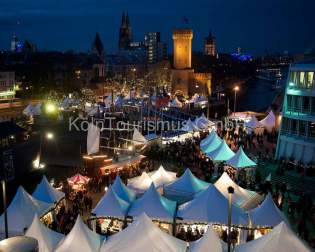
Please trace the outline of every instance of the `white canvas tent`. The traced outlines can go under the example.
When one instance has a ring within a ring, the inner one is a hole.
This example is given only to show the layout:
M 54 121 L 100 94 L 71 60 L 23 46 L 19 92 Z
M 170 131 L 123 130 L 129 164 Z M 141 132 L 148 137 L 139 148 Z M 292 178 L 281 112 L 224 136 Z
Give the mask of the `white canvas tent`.
M 107 241 L 103 243 L 100 252 L 156 252 L 158 251 L 163 252 L 186 252 L 186 242 L 178 239 L 166 233 L 161 230 L 154 224 L 151 221 L 145 214 L 142 214 L 131 224 L 124 230 L 109 237 Z
M 312 252 L 293 232 L 284 222 L 279 223 L 275 228 L 265 235 L 259 238 L 243 244 L 236 246 L 235 251 L 238 252 L 254 252 L 252 251 L 259 252 Z
M 243 149 L 244 148 L 240 147 L 236 154 L 230 159 L 226 162 L 229 165 L 237 169 L 239 169 L 247 167 L 252 167 L 258 165 L 248 157 L 243 150 Z
M 207 230 L 201 238 L 195 241 L 190 243 L 189 248 L 189 252 L 206 252 L 210 251 L 213 252 L 223 252 L 223 248 L 222 243 L 218 235 L 213 229 L 211 225 L 210 225 Z M 209 251 L 209 246 L 211 246 L 211 248 Z
M 176 173 L 165 170 L 163 166 L 161 164 L 159 168 L 159 169 L 153 172 L 149 173 L 149 175 L 151 178 L 156 188 L 161 187 L 162 187 L 165 185 L 175 181 L 177 179 L 176 177 Z
M 127 186 L 139 194 L 144 193 L 150 186 L 153 182 L 150 176 L 145 172 L 144 172 L 140 175 L 142 176 L 135 177 L 128 180 L 128 184 Z
M 142 145 L 146 144 L 147 143 L 147 139 L 140 133 L 138 129 L 135 128 L 133 134 L 133 142 L 135 146 Z
M 187 119 L 189 120 L 185 121 L 183 127 L 182 126 L 181 131 L 190 132 L 199 131 L 200 129 L 190 120 L 192 119 Z
M 117 175 L 115 180 L 112 186 L 112 190 L 116 193 L 116 195 L 125 201 L 129 203 L 133 202 L 136 198 L 136 194 L 133 190 L 129 188 L 122 182 L 120 177 Z
M 208 188 L 204 191 L 198 194 L 194 199 L 179 206 L 177 216 L 183 219 L 183 222 L 194 222 L 213 223 L 228 224 L 228 201 L 211 183 Z M 237 225 L 248 225 L 248 220 L 247 215 L 244 210 L 234 205 L 232 207 L 232 224 Z
M 128 212 L 128 216 L 136 217 L 144 213 L 153 219 L 166 220 L 164 221 L 172 222 L 175 215 L 176 207 L 176 202 L 167 199 L 159 194 L 156 190 L 153 183 L 152 183 L 149 189 L 144 193 L 142 197 L 133 202 Z
M 26 233 L 25 236 L 35 238 L 38 242 L 38 252 L 53 252 L 56 247 L 60 241 L 64 238 L 64 235 L 60 233 L 54 231 L 50 229 L 40 222 L 40 221 L 36 213 L 35 215 L 32 222 L 32 223 L 29 228 L 28 228 Z
M 201 148 L 204 153 L 209 153 L 215 150 L 221 145 L 223 140 L 218 136 L 216 132 L 214 132 L 213 135 L 212 139 L 208 141 L 209 142 L 201 147 Z
M 231 187 L 230 186 L 234 188 L 234 193 L 232 199 L 233 204 L 246 209 L 254 208 L 255 207 L 262 201 L 263 197 L 255 192 L 243 188 L 236 184 L 229 176 L 225 171 L 221 176 L 214 184 L 215 187 L 224 195 L 227 200 L 228 198 L 228 187 Z
M 270 110 L 270 111 L 266 117 L 260 121 L 259 122 L 264 126 L 266 130 L 270 132 L 275 128 L 276 124 L 276 119 L 274 114 L 272 110 Z
M 259 135 L 263 133 L 264 129 L 263 123 L 262 125 L 257 119 L 256 116 L 253 115 L 253 117 L 252 115 L 249 121 L 245 121 L 244 124 L 245 127 L 248 133 L 250 133 L 254 132 L 254 133 Z
M 127 212 L 130 205 L 129 203 L 118 197 L 116 193 L 113 190 L 111 185 L 106 193 L 100 200 L 96 206 L 92 211 L 92 214 L 96 215 L 98 217 L 107 217 L 107 216 L 119 218 L 123 218 L 125 217 Z
M 177 180 L 170 184 L 165 186 L 164 189 L 164 194 L 171 197 L 181 197 L 186 198 L 188 199 L 193 197 L 198 193 L 206 189 L 209 185 L 210 184 L 206 182 L 201 180 L 194 176 L 190 170 L 186 169 L 183 175 Z
M 97 153 L 99 152 L 100 138 L 100 128 L 95 125 L 92 123 L 90 123 L 88 127 L 87 140 L 87 151 L 88 155 Z
M 206 152 L 208 153 L 206 155 L 212 159 L 214 161 L 226 161 L 232 158 L 235 154 L 229 147 L 226 142 L 225 140 L 222 140 L 221 144 L 214 150 L 210 152 Z
M 65 197 L 65 194 L 62 192 L 54 188 L 48 181 L 45 175 L 44 175 L 40 183 L 41 184 L 38 184 L 35 190 L 32 195 L 35 198 L 42 201 L 49 203 L 58 203 L 61 199 Z
M 249 215 L 251 219 L 252 223 L 253 226 L 268 227 L 273 227 L 277 225 L 283 221 L 284 222 L 288 223 L 288 222 L 285 216 L 278 208 L 273 201 L 272 197 L 270 193 L 269 192 L 265 199 L 260 206 L 249 211 Z
M 79 214 L 76 221 L 76 222 L 69 234 L 60 242 L 55 252 L 79 252 L 77 251 L 92 252 L 99 251 L 103 238 L 99 235 L 90 230 L 84 223 L 81 218 Z
M 24 190 L 22 186 L 20 186 L 17 191 L 12 201 L 7 209 L 8 219 L 8 228 L 10 236 L 16 235 L 20 235 L 24 233 L 24 229 L 28 227 L 32 223 L 34 215 L 36 214 L 39 216 L 41 216 L 49 211 L 53 206 L 53 204 L 47 203 L 36 199 L 29 194 Z M 4 233 L 4 214 L 2 214 L 0 218 L 0 233 Z

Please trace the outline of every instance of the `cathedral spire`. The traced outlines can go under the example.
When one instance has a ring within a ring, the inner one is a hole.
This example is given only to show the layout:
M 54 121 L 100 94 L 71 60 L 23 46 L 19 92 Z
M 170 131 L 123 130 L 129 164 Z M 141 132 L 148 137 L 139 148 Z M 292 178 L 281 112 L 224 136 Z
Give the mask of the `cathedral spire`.
M 126 26 L 129 27 L 130 25 L 129 14 L 127 11 L 126 20 Z
M 122 14 L 121 26 L 125 26 L 126 24 L 126 16 L 124 10 Z

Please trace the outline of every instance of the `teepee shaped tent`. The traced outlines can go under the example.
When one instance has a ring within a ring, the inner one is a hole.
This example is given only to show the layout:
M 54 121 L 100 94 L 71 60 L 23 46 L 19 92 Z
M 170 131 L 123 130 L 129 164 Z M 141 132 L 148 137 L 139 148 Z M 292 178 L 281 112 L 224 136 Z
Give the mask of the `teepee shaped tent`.
M 112 186 L 112 189 L 117 195 L 119 197 L 125 201 L 129 203 L 133 202 L 136 198 L 136 193 L 131 189 L 126 186 L 121 180 L 120 176 L 118 175 L 115 180 Z
M 215 131 L 211 140 L 201 148 L 204 153 L 208 153 L 213 151 L 217 149 L 221 144 L 223 140 L 218 136 L 216 132 Z
M 92 231 L 85 225 L 80 216 L 79 214 L 76 221 L 76 222 L 69 234 L 62 240 L 55 251 L 56 252 L 79 252 L 77 251 L 92 252 L 99 251 L 99 249 L 101 245 L 102 240 L 103 240 L 101 236 L 97 234 Z
M 147 143 L 147 141 L 145 137 L 140 133 L 138 129 L 135 128 L 133 134 L 133 142 L 135 146 L 139 145 L 143 145 Z
M 181 131 L 190 132 L 199 131 L 199 128 L 190 120 L 192 119 L 188 119 L 187 122 L 186 120 L 182 128 L 181 127 Z
M 65 197 L 65 194 L 62 192 L 56 189 L 52 186 L 51 186 L 46 177 L 47 176 L 43 176 L 42 180 L 41 180 L 40 184 L 38 184 L 35 190 L 32 195 L 35 198 L 42 201 L 49 203 L 58 203 L 61 199 Z
M 241 169 L 242 168 L 256 166 L 256 163 L 249 158 L 244 152 L 242 147 L 240 147 L 236 154 L 230 159 L 226 162 L 229 165 L 237 169 Z
M 92 211 L 92 213 L 96 215 L 98 217 L 104 217 L 108 216 L 112 217 L 123 218 L 126 216 L 127 211 L 129 207 L 129 203 L 125 201 L 118 197 L 116 193 L 113 190 L 111 186 L 110 186 L 107 192 L 101 199 L 96 206 Z
M 150 176 L 145 172 L 144 172 L 141 174 L 142 175 L 128 180 L 128 187 L 135 191 L 139 194 L 143 193 L 149 188 L 153 181 L 152 180 Z
M 156 188 L 157 187 L 161 187 L 165 185 L 175 181 L 176 179 L 176 173 L 174 172 L 166 171 L 162 165 L 160 165 L 159 169 L 149 174 Z
M 43 224 L 40 221 L 36 213 L 35 215 L 32 222 L 25 235 L 26 236 L 34 238 L 38 241 L 38 252 L 53 252 L 56 247 L 60 241 L 64 238 L 64 235 L 60 233 L 54 231 L 48 228 Z
M 167 199 L 160 195 L 156 190 L 153 183 L 152 183 L 149 189 L 144 193 L 142 197 L 133 202 L 128 213 L 129 216 L 135 217 L 140 215 L 145 212 L 150 218 L 155 219 L 159 219 L 167 221 L 172 222 L 175 214 L 176 208 L 176 202 Z
M 210 152 L 207 153 L 207 156 L 211 158 L 214 161 L 226 161 L 232 158 L 235 154 L 229 147 L 226 142 L 225 140 L 222 140 L 221 144 L 214 150 Z
M 266 130 L 270 132 L 275 128 L 276 124 L 276 119 L 274 114 L 272 110 L 270 110 L 270 111 L 266 117 L 259 122 L 266 128 Z
M 213 136 L 214 137 L 216 133 L 216 131 L 212 129 L 210 133 L 209 133 L 207 137 L 202 140 L 201 139 L 200 146 L 202 150 L 203 148 L 203 147 L 207 146 L 212 140 Z
M 147 215 L 143 213 L 131 224 L 124 230 L 109 237 L 107 241 L 103 243 L 100 252 L 126 252 L 124 251 L 133 252 L 155 252 L 159 251 L 164 252 L 186 252 L 186 242 L 178 239 L 166 233 L 161 230 L 154 224 L 151 221 Z
M 97 153 L 99 152 L 100 138 L 100 131 L 99 127 L 98 127 L 92 123 L 90 123 L 88 127 L 87 142 L 87 151 L 88 155 Z

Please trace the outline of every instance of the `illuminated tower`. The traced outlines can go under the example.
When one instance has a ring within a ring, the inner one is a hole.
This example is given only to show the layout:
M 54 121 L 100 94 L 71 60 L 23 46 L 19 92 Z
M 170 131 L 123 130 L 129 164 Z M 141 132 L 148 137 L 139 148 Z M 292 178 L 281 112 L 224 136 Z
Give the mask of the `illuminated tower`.
M 181 29 L 179 30 L 175 30 L 173 33 L 174 53 L 174 68 L 177 69 L 190 69 L 191 67 L 192 44 L 193 33 L 194 32 L 190 29 Z
M 211 31 L 208 36 L 207 38 L 206 36 L 205 42 L 205 46 L 204 50 L 205 55 L 214 56 L 216 55 L 216 43 L 215 38 L 212 34 Z

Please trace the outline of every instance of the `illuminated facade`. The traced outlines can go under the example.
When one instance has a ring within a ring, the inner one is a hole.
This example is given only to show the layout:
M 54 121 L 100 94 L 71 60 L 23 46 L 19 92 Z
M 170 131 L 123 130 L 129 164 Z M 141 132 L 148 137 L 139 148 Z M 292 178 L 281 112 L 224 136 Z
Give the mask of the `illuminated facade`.
M 215 38 L 212 34 L 211 31 L 208 36 L 208 38 L 207 36 L 205 40 L 204 51 L 205 55 L 214 56 L 216 55 L 216 43 Z
M 4 72 L 0 72 L 0 99 L 7 99 L 14 98 L 15 96 L 15 72 L 3 71 Z
M 289 73 L 283 107 L 283 113 L 277 147 L 276 154 L 276 158 L 279 159 L 283 158 L 288 159 L 292 158 L 295 160 L 300 161 L 306 164 L 311 162 L 315 162 L 315 73 L 315 60 L 302 63 L 298 63 L 291 65 Z

